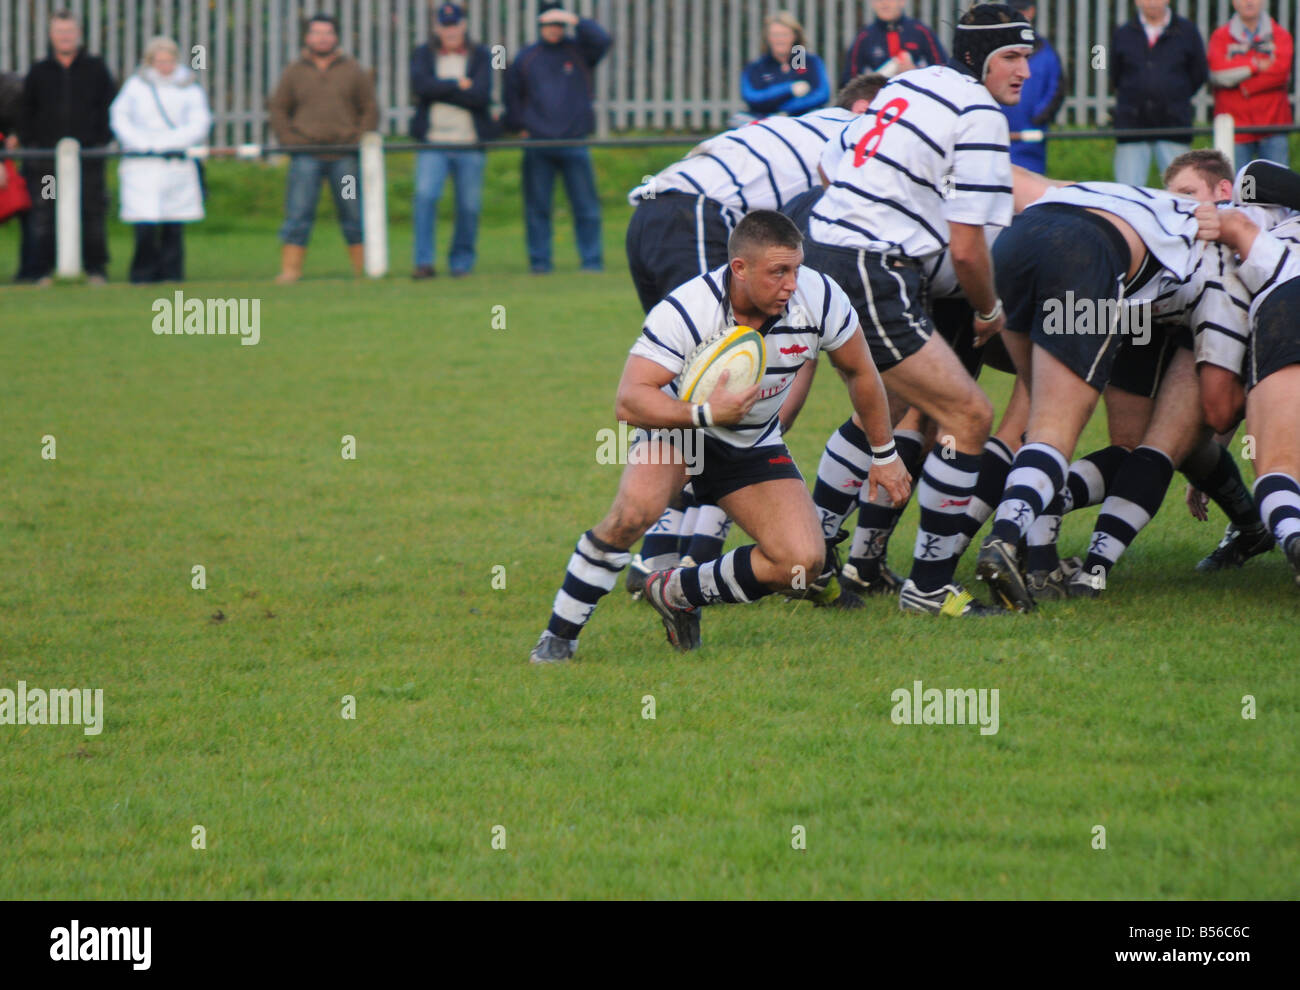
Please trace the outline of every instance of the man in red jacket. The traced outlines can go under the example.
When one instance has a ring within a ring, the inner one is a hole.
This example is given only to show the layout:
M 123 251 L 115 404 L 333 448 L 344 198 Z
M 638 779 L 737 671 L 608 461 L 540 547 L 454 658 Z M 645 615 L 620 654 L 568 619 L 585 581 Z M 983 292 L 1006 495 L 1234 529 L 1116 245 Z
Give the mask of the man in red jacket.
M 1248 130 L 1247 125 L 1290 125 L 1294 118 L 1288 95 L 1293 53 L 1293 37 L 1263 10 L 1263 0 L 1233 0 L 1235 15 L 1211 35 L 1208 51 L 1211 84 L 1215 90 L 1214 113 L 1233 115 L 1236 126 L 1236 166 L 1238 170 L 1253 158 L 1263 158 L 1285 165 L 1289 165 L 1289 135 L 1284 133 L 1262 134 Z

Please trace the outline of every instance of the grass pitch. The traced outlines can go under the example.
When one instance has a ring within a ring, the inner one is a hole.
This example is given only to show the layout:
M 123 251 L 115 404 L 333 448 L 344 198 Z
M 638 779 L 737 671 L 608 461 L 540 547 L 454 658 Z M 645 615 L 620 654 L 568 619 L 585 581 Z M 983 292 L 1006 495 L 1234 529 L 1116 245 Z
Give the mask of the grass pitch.
M 892 600 L 846 616 L 780 600 L 707 611 L 699 653 L 674 655 L 652 610 L 617 591 L 599 608 L 573 665 L 539 670 L 526 663 L 577 535 L 606 509 L 620 469 L 596 464 L 597 431 L 612 424 L 613 389 L 641 316 L 620 253 L 626 214 L 609 195 L 607 275 L 580 275 L 563 220 L 555 276 L 526 276 L 519 224 L 486 222 L 479 273 L 467 280 L 352 282 L 328 211 L 317 230 L 305 283 L 275 288 L 273 221 L 241 232 L 237 216 L 190 237 L 190 296 L 259 297 L 262 341 L 153 335 L 151 302 L 175 288 L 1 289 L 0 687 L 102 687 L 106 720 L 98 737 L 75 726 L 0 726 L 0 898 L 841 897 L 928 898 L 1293 898 L 1300 894 L 1296 788 L 1298 594 L 1278 553 L 1208 581 L 1191 570 L 1222 529 L 1188 519 L 1177 481 L 1163 510 L 1114 572 L 1108 597 L 980 624 L 901 616 Z M 893 725 L 890 694 L 918 680 L 926 687 L 999 689 L 1000 728 Z M 839 379 L 824 368 L 789 443 L 807 478 L 849 406 Z M 1095 509 L 1066 517 L 1062 548 L 1080 550 L 1095 517 Z M 916 525 L 913 507 L 894 538 L 892 562 L 905 570 Z M 410 231 L 394 230 L 394 271 L 405 274 Z M 607 180 L 614 189 L 647 168 L 638 158 Z M 115 228 L 115 273 L 124 270 L 130 246 Z M 985 384 L 1001 404 L 1009 381 L 993 373 Z M 191 588 L 193 565 L 206 567 L 207 590 Z M 1079 452 L 1106 442 L 1094 422 Z M 41 459 L 44 435 L 56 437 L 57 459 Z M 356 437 L 356 460 L 341 457 L 343 436 Z M 12 258 L 12 226 L 0 234 L 0 251 Z M 1258 717 L 1243 719 L 1243 695 L 1254 696 Z M 974 587 L 970 554 L 958 574 Z

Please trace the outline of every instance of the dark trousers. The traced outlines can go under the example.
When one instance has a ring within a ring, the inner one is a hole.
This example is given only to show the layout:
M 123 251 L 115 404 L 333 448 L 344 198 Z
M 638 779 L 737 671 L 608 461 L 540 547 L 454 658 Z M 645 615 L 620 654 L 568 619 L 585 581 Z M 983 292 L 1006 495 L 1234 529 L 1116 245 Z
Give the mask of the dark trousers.
M 55 204 L 52 159 L 32 159 L 24 162 L 22 171 L 31 195 L 32 207 L 23 217 L 19 272 L 16 277 L 18 281 L 33 281 L 53 274 L 56 260 L 55 233 Z M 107 204 L 104 160 L 82 159 L 81 183 L 82 265 L 87 275 L 105 275 L 109 259 L 106 237 L 105 219 Z
M 129 279 L 133 283 L 143 283 L 169 281 L 184 281 L 184 269 L 183 225 L 179 223 L 136 223 L 135 227 L 135 252 L 131 263 Z

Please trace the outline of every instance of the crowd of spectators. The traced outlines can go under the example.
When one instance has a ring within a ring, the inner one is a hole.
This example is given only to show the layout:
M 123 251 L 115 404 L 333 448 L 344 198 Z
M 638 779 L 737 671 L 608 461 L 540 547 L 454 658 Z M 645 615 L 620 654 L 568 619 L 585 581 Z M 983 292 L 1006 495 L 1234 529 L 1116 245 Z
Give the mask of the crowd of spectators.
M 448 1 L 430 7 L 430 39 L 413 50 L 408 74 L 414 107 L 409 136 L 433 146 L 416 154 L 412 277 L 436 277 L 436 213 L 447 179 L 454 185 L 454 222 L 445 269 L 453 278 L 468 275 L 475 267 L 485 168 L 483 144 L 505 134 L 531 141 L 582 140 L 595 131 L 594 72 L 613 42 L 603 26 L 566 10 L 558 0 L 538 4 L 537 41 L 522 49 L 505 69 L 503 113 L 491 109 L 493 58 L 487 46 L 468 37 L 465 7 Z M 79 20 L 67 10 L 50 15 L 48 54 L 25 72 L 0 74 L 0 132 L 7 148 L 52 149 L 61 138 L 72 137 L 87 149 L 116 143 L 126 153 L 119 163 L 120 220 L 134 226 L 135 246 L 128 277 L 135 283 L 184 279 L 184 225 L 204 219 L 204 172 L 185 150 L 206 143 L 212 119 L 203 90 L 172 39 L 154 38 L 120 91 L 103 59 L 84 50 Z M 1267 14 L 1263 0 L 1233 0 L 1234 15 L 1210 35 L 1208 49 L 1195 24 L 1170 9 L 1169 0 L 1135 0 L 1136 15 L 1112 32 L 1108 66 L 1114 94 L 1115 179 L 1140 186 L 1190 146 L 1194 96 L 1208 83 L 1216 111 L 1235 118 L 1238 166 L 1258 156 L 1289 165 L 1289 134 L 1262 134 L 1253 128 L 1291 124 L 1292 36 Z M 338 150 L 290 152 L 281 240 L 280 283 L 301 278 L 322 181 L 329 187 L 353 268 L 362 272 L 362 207 L 357 142 L 380 123 L 373 72 L 342 50 L 336 18 L 318 13 L 307 21 L 301 57 L 285 69 L 267 103 L 270 127 L 281 147 L 335 146 Z M 553 197 L 558 178 L 569 197 L 579 261 L 585 271 L 603 270 L 601 210 L 589 148 L 525 145 L 521 171 L 526 251 L 532 273 L 551 272 Z M 796 115 L 828 105 L 831 83 L 822 57 L 810 51 L 803 27 L 792 14 L 778 10 L 763 22 L 763 52 L 743 69 L 741 89 L 746 107 L 734 124 L 774 114 Z M 870 0 L 874 19 L 863 25 L 842 59 L 841 82 L 865 71 L 889 76 L 947 61 L 948 56 L 932 28 L 907 15 L 905 0 Z M 1039 33 L 1020 105 L 1006 108 L 1014 163 L 1045 174 L 1048 132 L 1065 98 L 1066 78 L 1062 58 Z M 26 183 L 31 205 L 21 213 L 20 282 L 50 284 L 55 264 L 55 218 L 52 157 L 30 157 L 16 170 L 0 168 L 0 205 L 16 183 Z M 105 157 L 84 157 L 81 169 L 82 265 L 91 283 L 107 278 Z M 1008 0 L 1035 24 L 1040 0 Z

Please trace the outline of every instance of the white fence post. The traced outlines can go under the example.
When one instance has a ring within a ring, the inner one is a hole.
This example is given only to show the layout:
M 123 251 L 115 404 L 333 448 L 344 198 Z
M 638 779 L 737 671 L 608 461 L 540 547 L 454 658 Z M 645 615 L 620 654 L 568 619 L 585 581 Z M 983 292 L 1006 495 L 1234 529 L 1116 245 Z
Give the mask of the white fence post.
M 360 143 L 361 177 L 361 190 L 363 205 L 363 253 L 365 274 L 372 278 L 381 278 L 387 274 L 388 260 L 385 178 L 381 135 L 376 132 L 368 132 L 362 136 Z
M 1213 142 L 1214 148 L 1226 156 L 1229 162 L 1235 168 L 1235 122 L 1231 114 L 1223 113 L 1215 116 L 1213 122 Z
M 56 264 L 56 274 L 62 278 L 76 278 L 82 274 L 81 183 L 81 165 L 79 141 L 67 136 L 56 143 L 55 174 Z

